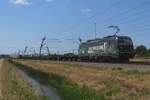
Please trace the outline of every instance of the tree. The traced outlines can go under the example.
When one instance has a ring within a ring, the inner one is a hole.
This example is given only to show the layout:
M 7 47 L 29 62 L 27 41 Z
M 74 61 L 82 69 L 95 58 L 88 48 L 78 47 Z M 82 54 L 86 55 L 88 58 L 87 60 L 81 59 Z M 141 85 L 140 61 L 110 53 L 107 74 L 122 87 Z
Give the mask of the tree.
M 150 47 L 148 50 L 148 55 L 150 58 Z
M 149 50 L 147 50 L 147 48 L 143 45 L 139 45 L 141 46 L 138 46 L 135 50 L 136 55 L 139 57 L 145 57 L 149 56 L 149 52 L 148 54 Z

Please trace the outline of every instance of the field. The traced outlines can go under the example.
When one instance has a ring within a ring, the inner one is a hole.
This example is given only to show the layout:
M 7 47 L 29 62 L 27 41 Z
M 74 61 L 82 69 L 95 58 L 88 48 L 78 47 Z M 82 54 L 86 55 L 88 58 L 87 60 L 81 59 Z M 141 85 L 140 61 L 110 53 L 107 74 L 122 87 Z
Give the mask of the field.
M 92 64 L 88 66 L 86 65 L 72 64 L 46 61 L 26 60 L 14 60 L 16 64 L 17 65 L 26 67 L 30 73 L 34 76 L 36 76 L 41 77 L 42 81 L 43 81 L 52 86 L 55 87 L 64 100 L 149 100 L 150 96 L 150 71 L 144 70 L 140 71 L 140 70 L 133 69 L 135 70 L 130 70 L 122 68 L 117 67 L 117 68 L 113 67 L 109 68 L 104 66 L 100 68 L 94 67 L 92 67 Z
M 29 86 L 28 82 L 23 79 L 20 75 L 16 67 L 17 66 L 15 66 L 7 61 L 8 60 L 0 60 L 1 67 L 0 68 L 0 100 L 47 100 L 47 98 L 43 96 L 42 97 L 39 93 L 35 93 L 32 89 L 30 85 Z

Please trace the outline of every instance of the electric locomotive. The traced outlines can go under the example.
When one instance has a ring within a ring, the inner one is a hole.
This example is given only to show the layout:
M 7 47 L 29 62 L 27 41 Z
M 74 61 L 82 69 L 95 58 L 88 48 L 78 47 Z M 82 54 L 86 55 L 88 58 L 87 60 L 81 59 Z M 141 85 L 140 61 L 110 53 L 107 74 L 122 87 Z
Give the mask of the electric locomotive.
M 80 44 L 79 47 L 79 57 L 81 60 L 85 60 L 89 61 L 92 60 L 96 61 L 105 60 L 113 60 L 128 61 L 129 59 L 134 57 L 134 48 L 133 43 L 131 38 L 127 36 L 123 36 L 111 35 L 113 36 L 108 36 L 103 38 L 99 38 L 91 40 L 87 40 L 87 41 Z

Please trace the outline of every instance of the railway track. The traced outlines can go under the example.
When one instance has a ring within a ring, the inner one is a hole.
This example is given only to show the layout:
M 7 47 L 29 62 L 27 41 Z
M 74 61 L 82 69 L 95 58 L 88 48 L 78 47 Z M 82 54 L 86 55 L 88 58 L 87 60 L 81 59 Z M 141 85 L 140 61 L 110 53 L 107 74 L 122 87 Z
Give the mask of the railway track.
M 150 70 L 150 61 L 138 61 L 132 60 L 129 62 L 119 63 L 121 62 L 108 62 L 110 63 L 106 62 L 81 62 L 77 61 L 79 62 L 73 61 L 57 61 L 43 60 L 29 60 L 32 61 L 46 63 L 54 63 L 63 64 L 67 64 L 77 66 L 91 67 L 98 68 L 119 68 L 133 70 L 142 70 L 147 71 L 145 70 Z
M 129 62 L 126 64 L 130 64 L 139 65 L 149 65 L 150 67 L 150 62 L 140 62 L 136 61 L 134 62 Z
M 133 61 L 135 62 L 131 61 L 133 62 L 121 63 L 111 63 L 99 62 L 101 63 L 95 62 L 77 62 L 63 61 L 50 61 L 52 62 L 62 64 L 78 65 L 81 66 L 89 67 L 104 68 L 117 68 L 115 69 L 119 68 L 133 70 L 141 70 L 145 71 L 149 70 L 150 72 L 150 62 L 139 62 Z

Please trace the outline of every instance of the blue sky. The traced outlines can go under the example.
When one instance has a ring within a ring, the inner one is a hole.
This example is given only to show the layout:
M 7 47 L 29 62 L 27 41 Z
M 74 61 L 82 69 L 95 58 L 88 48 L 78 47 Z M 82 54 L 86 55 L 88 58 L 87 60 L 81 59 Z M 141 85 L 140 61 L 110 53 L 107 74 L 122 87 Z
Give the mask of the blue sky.
M 1 0 L 0 7 L 0 35 L 1 33 L 0 42 L 0 53 L 13 53 L 19 50 L 23 50 L 26 45 L 30 48 L 34 48 L 38 51 L 39 45 L 41 40 L 43 36 L 46 36 L 46 45 L 50 47 L 51 52 L 58 52 L 71 51 L 78 48 L 78 44 L 72 42 L 66 39 L 73 39 L 77 41 L 79 36 L 84 40 L 94 38 L 94 23 L 97 22 L 97 37 L 102 37 L 107 35 L 111 35 L 114 31 L 114 30 L 108 28 L 108 26 L 113 25 L 117 25 L 121 30 L 118 35 L 127 35 L 132 37 L 135 46 L 142 44 L 146 45 L 149 49 L 150 45 L 150 0 Z M 52 39 L 59 39 L 59 41 L 54 40 Z

